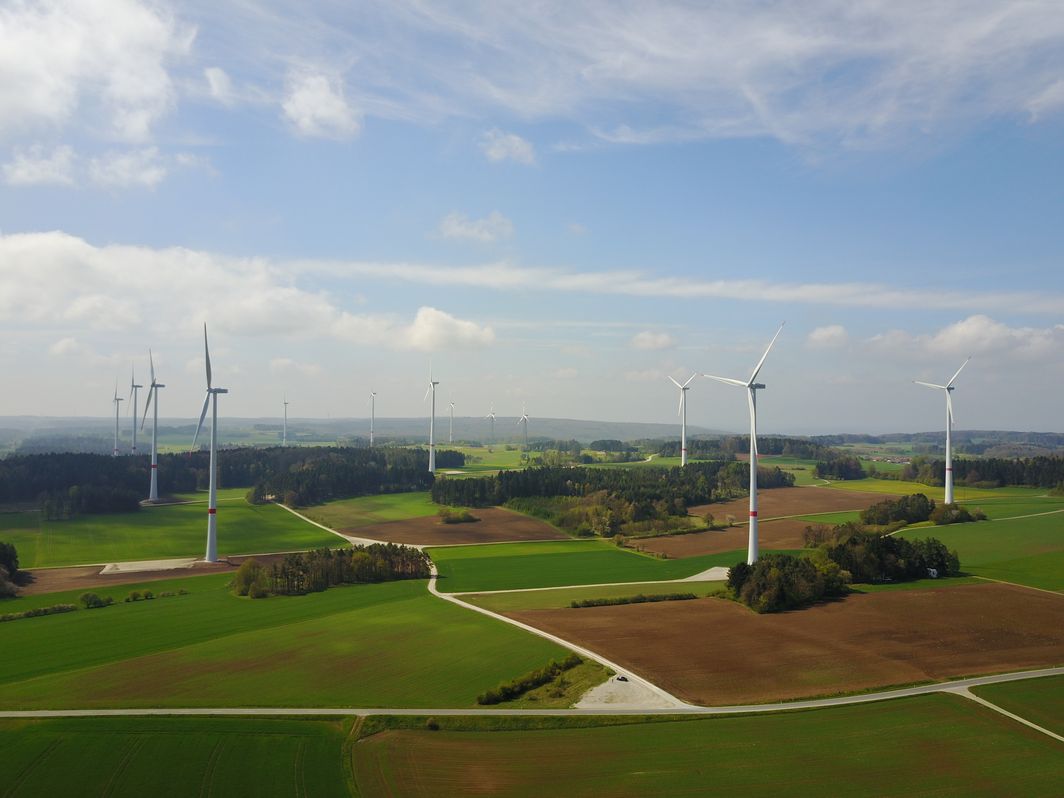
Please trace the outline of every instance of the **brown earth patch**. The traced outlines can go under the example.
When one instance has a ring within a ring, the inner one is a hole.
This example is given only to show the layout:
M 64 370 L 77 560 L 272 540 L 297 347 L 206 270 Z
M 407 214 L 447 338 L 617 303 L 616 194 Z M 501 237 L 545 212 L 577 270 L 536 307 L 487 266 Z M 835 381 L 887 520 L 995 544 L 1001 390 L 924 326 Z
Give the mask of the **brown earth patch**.
M 817 513 L 862 510 L 878 502 L 895 497 L 878 493 L 841 490 L 823 487 L 786 487 L 760 490 L 758 494 L 759 506 L 759 516 L 762 521 L 782 517 Z M 734 515 L 737 521 L 745 524 L 748 518 L 749 502 L 748 497 L 730 501 L 689 507 L 689 514 L 701 516 L 711 512 L 718 521 L 723 521 L 728 514 Z
M 958 677 L 1064 664 L 1064 597 L 998 583 L 863 594 L 789 613 L 759 615 L 736 603 L 716 598 L 571 610 L 533 610 L 506 614 L 598 652 L 690 702 L 707 705 L 755 703 L 806 698 Z
M 681 558 L 746 549 L 748 542 L 748 528 L 746 523 L 720 531 L 707 531 L 694 533 L 633 540 L 632 545 L 649 552 L 661 553 L 670 558 Z M 803 533 L 809 522 L 796 519 L 782 519 L 759 523 L 759 549 L 801 549 L 804 545 Z
M 340 530 L 343 534 L 397 543 L 419 545 L 440 545 L 568 539 L 568 536 L 541 520 L 501 508 L 479 508 L 470 511 L 481 520 L 472 523 L 442 524 L 436 516 L 430 516 Z

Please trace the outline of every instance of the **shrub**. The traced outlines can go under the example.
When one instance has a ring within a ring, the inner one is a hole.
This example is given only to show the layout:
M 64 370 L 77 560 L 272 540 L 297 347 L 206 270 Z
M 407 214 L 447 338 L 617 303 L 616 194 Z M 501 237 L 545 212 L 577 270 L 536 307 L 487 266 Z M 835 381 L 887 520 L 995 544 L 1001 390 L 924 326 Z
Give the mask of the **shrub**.
M 248 590 L 247 595 L 252 599 L 264 598 L 269 596 L 269 592 L 265 586 L 256 582 L 252 584 Z
M 101 598 L 98 594 L 87 592 L 80 596 L 79 600 L 83 607 L 87 609 L 101 608 L 112 605 L 114 601 L 113 597 L 109 596 Z
M 546 666 L 488 691 L 477 697 L 478 704 L 485 705 L 497 704 L 515 699 L 527 692 L 552 681 L 562 673 L 579 665 L 583 662 L 582 658 L 574 653 L 561 662 L 552 661 Z
M 438 512 L 441 523 L 448 524 L 470 523 L 479 521 L 480 519 L 470 513 L 468 509 L 441 507 Z
M 14 576 L 19 569 L 19 562 L 16 548 L 13 543 L 4 542 L 0 542 L 0 568 L 3 568 L 9 576 Z
M 965 523 L 986 520 L 987 516 L 982 510 L 978 509 L 971 511 L 954 503 L 948 505 L 944 504 L 935 508 L 930 517 L 935 525 L 945 525 L 957 523 Z
M 570 608 L 585 608 L 603 606 L 611 606 L 629 604 L 649 603 L 665 601 L 686 600 L 692 600 L 698 597 L 692 593 L 678 593 L 645 595 L 641 593 L 630 597 L 624 597 L 589 599 L 571 601 Z
M 426 730 L 437 731 L 441 728 L 436 718 L 430 717 L 426 721 L 425 726 Z
M 64 613 L 77 610 L 76 606 L 72 604 L 60 604 L 45 607 L 41 607 L 14 613 L 0 614 L 0 622 L 10 621 L 28 618 Z
M 16 594 L 17 588 L 15 584 L 9 580 L 9 574 L 6 568 L 2 565 L 0 565 L 0 598 L 12 597 Z
M 255 558 L 251 557 L 243 561 L 236 572 L 230 586 L 237 595 L 244 596 L 250 595 L 251 588 L 255 587 L 264 592 L 267 586 L 267 575 L 265 569 Z

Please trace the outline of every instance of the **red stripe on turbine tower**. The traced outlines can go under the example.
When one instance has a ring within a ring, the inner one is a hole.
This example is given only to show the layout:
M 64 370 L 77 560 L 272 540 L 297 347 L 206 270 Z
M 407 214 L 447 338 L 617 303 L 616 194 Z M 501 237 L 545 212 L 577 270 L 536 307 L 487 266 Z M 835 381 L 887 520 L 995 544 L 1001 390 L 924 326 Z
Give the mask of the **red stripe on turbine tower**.
M 209 514 L 216 514 L 216 508 L 209 508 L 208 511 Z
M 755 519 L 758 515 L 758 511 L 754 510 L 753 510 L 749 512 L 750 517 L 755 517 Z

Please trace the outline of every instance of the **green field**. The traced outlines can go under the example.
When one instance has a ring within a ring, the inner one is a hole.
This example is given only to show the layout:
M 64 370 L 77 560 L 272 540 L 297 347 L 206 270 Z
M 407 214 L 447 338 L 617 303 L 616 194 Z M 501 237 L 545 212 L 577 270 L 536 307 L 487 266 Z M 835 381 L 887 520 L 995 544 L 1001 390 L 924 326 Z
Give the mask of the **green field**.
M 5 773 L 0 788 L 5 798 L 29 798 L 33 796 L 209 796 L 350 796 L 343 766 L 345 733 L 352 720 L 297 720 L 270 718 L 94 718 L 86 719 L 0 720 L 0 772 Z
M 839 512 L 832 512 L 818 513 L 799 516 L 794 516 L 799 520 L 807 521 L 813 524 L 819 524 L 833 526 L 851 522 L 859 522 L 860 511 L 841 511 Z
M 1059 743 L 960 696 L 936 695 L 896 701 L 776 715 L 641 722 L 595 719 L 510 721 L 506 731 L 491 731 L 491 720 L 438 718 L 441 731 L 428 731 L 415 719 L 394 719 L 409 728 L 385 731 L 361 740 L 352 747 L 355 778 L 363 795 L 422 796 L 546 796 L 680 796 L 729 795 L 758 796 L 847 794 L 885 796 L 1060 796 L 1064 751 Z
M 203 556 L 206 538 L 206 504 L 148 506 L 136 512 L 107 515 L 87 515 L 64 521 L 43 521 L 38 513 L 0 513 L 0 540 L 15 543 L 22 568 L 33 568 L 170 558 Z M 251 506 L 241 499 L 218 504 L 218 550 L 220 556 L 300 550 L 344 544 L 342 539 L 304 522 L 282 508 L 271 505 Z
M 715 565 L 732 566 L 746 555 L 740 551 L 671 560 L 662 560 L 623 549 L 603 540 L 575 540 L 571 541 L 519 543 L 477 546 L 434 547 L 428 551 L 439 569 L 439 590 L 447 592 L 463 592 L 595 584 L 636 581 L 662 581 L 689 577 Z
M 459 469 L 438 469 L 441 474 L 454 476 L 451 471 L 457 471 L 464 475 L 487 475 L 504 469 L 511 470 L 523 468 L 522 453 L 518 448 L 507 449 L 505 442 L 492 447 L 490 451 L 488 447 L 478 447 L 447 445 L 446 449 L 462 452 L 466 457 L 466 465 Z
M 348 530 L 387 522 L 435 515 L 440 508 L 431 499 L 428 491 L 382 494 L 333 501 L 298 510 L 304 515 L 333 529 Z
M 858 480 L 832 481 L 829 486 L 834 489 L 878 493 L 890 495 L 908 495 L 921 493 L 940 503 L 944 497 L 944 489 L 916 482 L 882 479 L 867 478 Z M 967 504 L 1010 497 L 1033 498 L 1046 495 L 1046 489 L 1017 486 L 992 489 L 970 488 L 963 486 L 955 486 L 955 499 L 958 503 Z
M 724 589 L 721 581 L 678 582 L 666 582 L 594 587 L 583 587 L 466 595 L 461 598 L 466 602 L 498 612 L 532 609 L 568 608 L 573 600 L 631 597 L 640 594 L 648 595 L 655 594 L 692 593 L 699 597 L 717 594 Z
M 1064 736 L 1064 676 L 1057 676 L 995 684 L 972 688 L 972 692 L 989 701 L 1040 726 Z
M 432 596 L 422 580 L 350 586 L 298 597 L 276 597 L 257 601 L 235 597 L 226 588 L 228 576 L 216 575 L 146 585 L 157 592 L 184 586 L 191 594 L 3 623 L 0 628 L 4 657 L 0 658 L 0 708 L 25 708 L 223 706 L 471 706 L 482 691 L 563 657 L 568 652 L 553 643 Z M 40 604 L 75 600 L 77 592 L 3 601 L 4 611 L 13 612 Z M 98 593 L 120 597 L 137 586 L 127 585 Z
M 1064 513 L 1018 519 L 983 522 L 904 530 L 898 533 L 907 537 L 923 537 L 931 535 L 959 553 L 962 570 L 967 573 L 1057 591 L 1064 590 Z

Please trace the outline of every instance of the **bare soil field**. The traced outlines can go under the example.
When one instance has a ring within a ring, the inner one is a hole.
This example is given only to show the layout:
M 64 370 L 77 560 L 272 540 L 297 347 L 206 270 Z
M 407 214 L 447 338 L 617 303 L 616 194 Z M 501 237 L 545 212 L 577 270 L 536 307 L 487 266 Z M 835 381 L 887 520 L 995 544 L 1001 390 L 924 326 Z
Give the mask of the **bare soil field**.
M 649 552 L 661 553 L 672 559 L 733 551 L 737 549 L 745 550 L 748 542 L 748 528 L 746 523 L 720 531 L 709 531 L 644 539 L 632 539 L 632 545 Z M 781 519 L 759 523 L 759 545 L 761 549 L 801 549 L 804 545 L 803 532 L 810 522 L 796 519 Z
M 1064 597 L 1009 585 L 994 583 L 864 594 L 794 612 L 759 615 L 734 602 L 715 598 L 570 610 L 536 610 L 506 613 L 514 618 L 596 651 L 694 704 L 715 705 L 768 702 L 813 697 L 958 677 L 1064 664 Z
M 339 531 L 352 535 L 396 543 L 419 545 L 443 545 L 569 539 L 566 535 L 541 520 L 500 508 L 478 508 L 471 512 L 481 520 L 472 523 L 442 524 L 436 516 L 431 516 L 391 522 Z
M 837 490 L 823 487 L 787 487 L 761 490 L 758 495 L 759 503 L 759 516 L 762 521 L 767 519 L 824 512 L 833 512 L 861 510 L 890 497 L 879 493 Z M 747 497 L 726 502 L 689 507 L 689 514 L 700 516 L 711 512 L 718 521 L 723 521 L 729 514 L 734 515 L 738 523 L 745 523 L 748 517 L 749 501 Z

